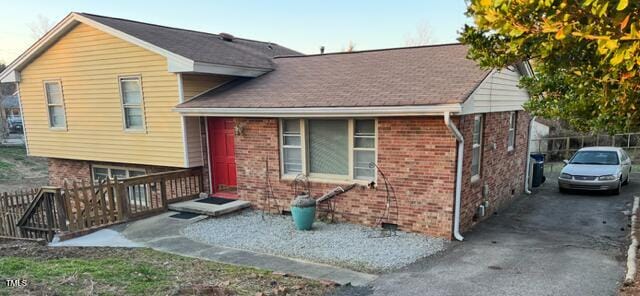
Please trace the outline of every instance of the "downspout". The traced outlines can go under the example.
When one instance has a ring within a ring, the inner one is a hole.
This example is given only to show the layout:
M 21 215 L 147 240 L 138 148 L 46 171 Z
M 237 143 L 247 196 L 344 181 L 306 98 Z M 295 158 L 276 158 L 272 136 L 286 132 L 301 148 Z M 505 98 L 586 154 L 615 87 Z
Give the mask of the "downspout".
M 531 149 L 531 138 L 533 126 L 533 124 L 537 116 L 533 116 L 529 124 L 528 138 L 527 149 L 527 153 L 526 157 L 527 157 L 526 165 L 525 178 L 524 183 L 525 193 L 529 194 L 533 193 L 530 191 L 529 184 L 530 171 Z
M 455 125 L 450 119 L 450 113 L 445 111 L 444 116 L 444 120 L 445 124 L 451 132 L 455 137 L 457 141 L 457 160 L 456 171 L 455 194 L 454 217 L 454 225 L 453 234 L 455 239 L 459 241 L 463 241 L 464 237 L 460 234 L 460 221 L 461 197 L 462 177 L 463 157 L 464 147 L 464 139 L 461 133 Z

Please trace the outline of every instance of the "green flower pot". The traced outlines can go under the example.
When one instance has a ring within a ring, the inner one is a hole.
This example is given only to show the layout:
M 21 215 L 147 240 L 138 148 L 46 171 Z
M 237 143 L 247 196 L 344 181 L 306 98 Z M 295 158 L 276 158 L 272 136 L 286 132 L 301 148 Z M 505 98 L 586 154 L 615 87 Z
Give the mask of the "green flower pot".
M 315 206 L 311 207 L 301 207 L 291 206 L 291 211 L 292 215 L 295 225 L 296 229 L 301 230 L 311 230 L 315 219 L 316 208 Z

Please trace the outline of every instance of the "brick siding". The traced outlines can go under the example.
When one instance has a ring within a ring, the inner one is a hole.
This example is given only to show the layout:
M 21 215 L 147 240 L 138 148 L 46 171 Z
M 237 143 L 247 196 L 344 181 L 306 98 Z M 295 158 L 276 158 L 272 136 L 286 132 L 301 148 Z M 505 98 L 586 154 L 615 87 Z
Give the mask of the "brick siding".
M 480 175 L 478 180 L 471 182 L 472 140 L 472 132 L 474 121 L 474 115 L 467 115 L 462 117 L 461 122 L 458 126 L 465 139 L 462 181 L 463 179 L 461 214 L 461 232 L 468 231 L 479 221 L 487 218 L 507 205 L 516 197 L 524 191 L 524 176 L 525 172 L 528 135 L 528 128 L 530 117 L 527 112 L 517 112 L 516 139 L 515 146 L 512 151 L 508 151 L 509 112 L 484 113 L 483 120 L 483 138 Z M 489 206 L 484 217 L 476 217 L 478 207 L 485 200 L 489 202 Z M 488 187 L 488 195 L 483 197 L 483 187 L 486 183 Z
M 49 181 L 48 182 L 50 186 L 56 186 L 63 187 L 65 181 L 70 183 L 74 181 L 90 183 L 92 180 L 91 166 L 96 165 L 122 167 L 137 169 L 143 169 L 148 173 L 154 173 L 182 169 L 178 168 L 157 166 L 117 163 L 99 162 L 94 162 L 81 160 L 77 160 L 54 158 L 48 158 Z
M 444 124 L 442 117 L 419 117 L 415 118 L 378 118 L 378 164 L 395 188 L 398 202 L 398 225 L 401 230 L 417 232 L 447 238 L 451 237 L 453 210 L 453 184 L 455 176 L 455 140 Z M 280 180 L 278 119 L 236 119 L 237 122 L 244 122 L 244 134 L 235 137 L 238 190 L 239 198 L 251 201 L 254 206 L 261 209 L 266 206 L 264 199 L 266 192 L 266 159 L 269 159 L 269 179 L 279 207 L 287 209 L 293 197 L 292 181 Z M 370 189 L 365 186 L 361 186 L 334 199 L 337 220 L 346 221 L 368 225 L 374 225 L 379 217 L 385 212 L 386 192 L 379 175 L 377 189 Z M 345 183 L 322 183 L 312 182 L 311 191 L 313 196 L 321 195 Z M 272 210 L 276 206 L 271 202 Z
M 450 239 L 452 235 L 456 145 L 455 140 L 444 124 L 442 117 L 378 118 L 378 164 L 395 188 L 398 205 L 398 220 L 394 221 L 401 230 L 421 233 Z M 507 152 L 509 112 L 484 114 L 481 177 L 472 184 L 470 175 L 473 115 L 467 115 L 454 119 L 465 138 L 461 216 L 461 228 L 463 232 L 470 229 L 479 221 L 504 207 L 524 190 L 524 183 L 529 116 L 526 112 L 518 112 L 515 149 Z M 280 179 L 280 159 L 278 125 L 278 119 L 237 118 L 235 122 L 244 124 L 244 134 L 235 136 L 238 190 L 239 198 L 250 201 L 256 209 L 266 209 L 265 197 L 267 193 L 266 158 L 269 162 L 269 181 L 276 200 L 269 203 L 272 211 L 288 210 L 293 194 L 292 181 Z M 334 199 L 335 217 L 338 221 L 345 221 L 367 225 L 374 225 L 385 211 L 386 195 L 382 178 L 378 176 L 378 186 L 374 190 L 362 185 Z M 141 165 L 97 162 L 51 158 L 49 162 L 49 185 L 62 186 L 65 180 L 91 182 L 91 165 L 118 166 L 145 169 L 150 173 L 179 169 L 175 168 Z M 348 182 L 311 182 L 311 190 L 313 197 L 321 195 Z M 490 203 L 485 217 L 476 217 L 477 207 L 485 200 Z M 205 189 L 209 181 L 206 162 L 208 149 L 204 147 L 205 165 Z M 488 187 L 488 197 L 483 197 L 482 188 L 485 183 Z M 206 146 L 206 135 L 203 128 L 203 147 Z

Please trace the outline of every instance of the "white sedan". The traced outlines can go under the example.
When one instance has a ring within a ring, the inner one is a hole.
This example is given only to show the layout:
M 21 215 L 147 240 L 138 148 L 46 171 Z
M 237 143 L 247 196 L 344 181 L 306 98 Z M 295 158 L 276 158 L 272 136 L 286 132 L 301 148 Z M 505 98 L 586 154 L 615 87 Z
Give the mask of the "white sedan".
M 610 191 L 615 194 L 619 194 L 622 186 L 628 183 L 632 166 L 630 158 L 622 148 L 614 147 L 587 147 L 577 151 L 570 160 L 565 160 L 566 165 L 562 170 L 558 180 L 559 188 L 560 192 L 565 192 L 572 189 L 581 190 L 587 190 Z

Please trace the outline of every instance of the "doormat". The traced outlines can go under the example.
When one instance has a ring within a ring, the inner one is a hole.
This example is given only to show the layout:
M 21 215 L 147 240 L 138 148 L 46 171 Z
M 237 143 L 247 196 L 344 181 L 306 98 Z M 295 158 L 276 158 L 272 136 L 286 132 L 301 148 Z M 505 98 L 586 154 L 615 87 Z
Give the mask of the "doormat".
M 168 217 L 179 219 L 191 219 L 200 216 L 200 214 L 190 213 L 184 212 L 180 212 L 178 213 L 170 216 Z
M 209 197 L 198 200 L 195 201 L 198 202 L 210 204 L 221 205 L 235 201 L 235 199 L 230 199 L 218 197 Z

